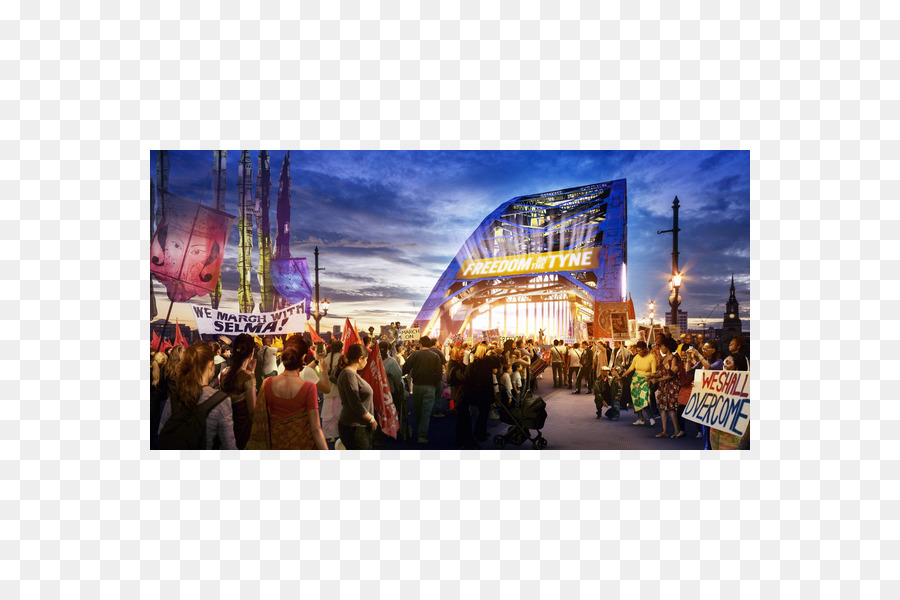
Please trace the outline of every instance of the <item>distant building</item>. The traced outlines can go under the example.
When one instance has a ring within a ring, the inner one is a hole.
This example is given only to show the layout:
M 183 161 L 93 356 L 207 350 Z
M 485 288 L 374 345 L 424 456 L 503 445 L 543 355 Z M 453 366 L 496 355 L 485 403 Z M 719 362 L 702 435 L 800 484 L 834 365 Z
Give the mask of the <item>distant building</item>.
M 678 310 L 678 325 L 682 333 L 688 331 L 688 313 L 684 311 Z M 665 313 L 665 325 L 672 325 L 672 315 L 671 311 Z
M 167 325 L 165 319 L 161 319 L 151 323 L 151 332 L 155 332 L 158 336 L 174 341 L 175 337 L 175 333 L 176 323 L 170 321 Z M 176 325 L 181 329 L 181 333 L 184 338 L 189 344 L 200 339 L 199 333 L 195 330 L 184 324 Z

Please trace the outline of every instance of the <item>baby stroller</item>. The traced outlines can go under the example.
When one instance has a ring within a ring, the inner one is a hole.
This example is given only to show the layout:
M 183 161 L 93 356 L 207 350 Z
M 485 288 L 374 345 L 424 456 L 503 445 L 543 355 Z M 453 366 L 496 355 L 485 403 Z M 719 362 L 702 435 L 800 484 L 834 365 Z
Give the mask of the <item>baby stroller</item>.
M 513 401 L 509 403 L 499 402 L 501 409 L 500 421 L 510 425 L 505 434 L 498 434 L 493 439 L 494 446 L 500 450 L 508 443 L 522 445 L 526 440 L 531 441 L 534 449 L 545 449 L 548 441 L 542 435 L 540 430 L 544 425 L 547 417 L 546 404 L 542 397 L 530 394 L 519 401 Z M 529 429 L 536 429 L 536 436 L 531 437 Z

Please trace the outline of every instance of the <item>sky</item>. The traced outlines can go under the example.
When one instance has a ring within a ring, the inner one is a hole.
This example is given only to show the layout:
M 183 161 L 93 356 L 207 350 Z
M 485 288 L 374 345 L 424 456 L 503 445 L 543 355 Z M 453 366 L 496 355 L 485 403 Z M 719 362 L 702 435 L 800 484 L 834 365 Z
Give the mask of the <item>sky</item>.
M 721 326 L 733 274 L 745 330 L 750 326 L 750 162 L 746 151 L 290 151 L 292 189 L 291 252 L 293 257 L 307 257 L 312 272 L 314 246 L 320 250 L 320 297 L 331 302 L 328 316 L 320 322 L 323 333 L 350 316 L 363 330 L 397 320 L 409 326 L 438 279 L 470 235 L 490 212 L 510 198 L 626 178 L 627 182 L 628 224 L 628 286 L 639 318 L 646 317 L 648 300 L 657 302 L 657 320 L 667 311 L 673 234 L 656 232 L 672 228 L 672 201 L 679 197 L 679 264 L 684 276 L 681 310 L 688 312 L 691 325 Z M 170 151 L 169 191 L 212 206 L 211 178 L 213 151 Z M 239 236 L 235 219 L 224 256 L 222 309 L 237 312 L 237 260 Z M 228 150 L 226 212 L 238 215 L 237 168 L 240 150 Z M 270 151 L 272 241 L 275 237 L 278 178 L 286 151 Z M 175 303 L 171 318 L 195 327 L 188 303 Z M 169 304 L 163 285 L 154 282 L 160 319 L 165 317 Z M 258 243 L 254 238 L 252 286 L 258 307 L 259 287 L 255 270 L 258 263 Z M 158 152 L 151 152 L 150 176 L 155 177 Z M 192 303 L 209 307 L 209 296 L 193 298 Z M 251 151 L 255 188 L 258 151 Z

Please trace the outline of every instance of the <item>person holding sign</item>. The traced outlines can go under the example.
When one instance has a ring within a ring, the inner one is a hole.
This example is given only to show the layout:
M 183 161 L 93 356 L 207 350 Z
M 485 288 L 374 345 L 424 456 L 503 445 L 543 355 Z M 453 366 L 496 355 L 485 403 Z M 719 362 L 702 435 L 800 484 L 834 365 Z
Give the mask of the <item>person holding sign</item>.
M 710 428 L 709 436 L 710 442 L 710 448 L 713 450 L 732 450 L 749 449 L 750 443 L 749 422 L 744 432 L 743 436 L 734 435 L 714 428 Z M 736 364 L 733 356 L 727 356 L 723 362 L 724 371 L 732 371 L 736 370 Z
M 635 414 L 638 418 L 634 421 L 632 425 L 645 425 L 644 415 L 646 411 L 651 427 L 655 425 L 655 419 L 650 416 L 648 408 L 650 396 L 649 378 L 657 372 L 657 362 L 655 354 L 649 352 L 646 342 L 642 340 L 635 343 L 634 348 L 636 353 L 628 370 L 616 378 L 624 378 L 633 373 L 633 378 L 631 384 L 631 396 Z
M 706 340 L 702 347 L 702 354 L 694 348 L 691 349 L 692 356 L 697 360 L 694 369 L 713 370 L 722 370 L 724 366 L 723 360 L 719 357 L 718 346 L 715 340 Z M 711 449 L 709 434 L 709 427 L 703 424 L 701 433 L 704 440 L 704 449 L 708 450 Z

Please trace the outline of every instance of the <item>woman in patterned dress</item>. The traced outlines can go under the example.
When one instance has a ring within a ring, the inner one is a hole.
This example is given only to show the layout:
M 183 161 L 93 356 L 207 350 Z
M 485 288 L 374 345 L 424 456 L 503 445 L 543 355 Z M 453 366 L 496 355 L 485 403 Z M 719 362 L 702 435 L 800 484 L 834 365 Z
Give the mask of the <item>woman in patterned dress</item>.
M 296 344 L 288 344 L 281 355 L 285 369 L 281 374 L 265 379 L 257 399 L 250 439 L 246 449 L 252 450 L 271 449 L 328 449 L 320 423 L 316 385 L 301 378 L 300 372 L 303 367 L 304 351 Z
M 670 437 L 679 438 L 685 435 L 680 429 L 677 416 L 678 398 L 681 387 L 681 381 L 684 374 L 684 366 L 676 351 L 678 345 L 673 338 L 665 338 L 662 343 L 661 351 L 663 357 L 661 367 L 656 378 L 659 383 L 657 398 L 657 403 L 661 414 L 662 432 L 656 435 L 657 438 L 669 437 L 667 429 L 667 414 L 671 416 L 675 433 Z

